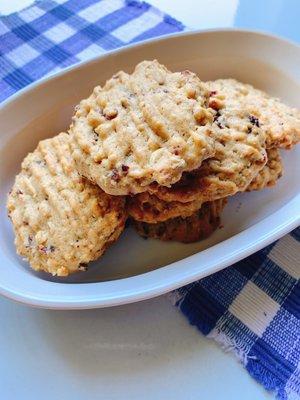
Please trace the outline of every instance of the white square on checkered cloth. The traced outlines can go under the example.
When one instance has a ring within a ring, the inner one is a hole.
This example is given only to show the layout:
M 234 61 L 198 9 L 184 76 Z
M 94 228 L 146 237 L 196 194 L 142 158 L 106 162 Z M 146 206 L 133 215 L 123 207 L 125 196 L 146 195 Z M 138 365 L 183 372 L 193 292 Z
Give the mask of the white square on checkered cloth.
M 141 30 L 146 30 L 150 29 L 158 24 L 159 24 L 159 15 L 150 10 L 149 12 L 146 12 L 139 17 L 132 20 L 112 32 L 113 35 L 122 41 L 126 43 L 130 42 L 133 39 L 140 34 Z
M 0 34 L 1 36 L 7 33 L 8 31 L 9 33 L 9 29 L 5 26 L 7 25 L 3 24 L 0 20 Z
M 245 325 L 258 336 L 261 337 L 281 306 L 277 303 L 257 286 L 253 282 L 249 281 L 237 296 L 229 307 L 229 311 Z
M 63 22 L 44 32 L 44 36 L 48 39 L 52 41 L 54 43 L 60 43 L 72 36 L 76 33 L 76 31 L 68 25 Z
M 39 56 L 41 52 L 39 52 L 32 47 L 26 43 L 25 43 L 10 52 L 6 54 L 6 57 L 12 62 L 19 67 L 21 67 L 25 65 L 35 58 Z
M 35 20 L 41 16 L 45 14 L 45 11 L 36 6 L 35 7 L 29 8 L 22 11 L 18 14 L 19 18 L 23 20 L 24 22 L 29 23 Z
M 101 54 L 105 52 L 105 50 L 99 46 L 95 44 L 92 44 L 76 55 L 77 58 L 81 61 L 83 61 Z
M 79 12 L 78 11 L 78 15 L 91 23 L 93 23 L 103 17 L 117 10 L 118 10 L 124 6 L 124 1 L 122 0 L 103 0 L 88 7 Z
M 271 251 L 268 256 L 271 260 L 281 268 L 286 271 L 289 275 L 296 279 L 300 279 L 300 261 L 299 246 L 297 241 L 290 235 L 286 235 L 275 245 Z

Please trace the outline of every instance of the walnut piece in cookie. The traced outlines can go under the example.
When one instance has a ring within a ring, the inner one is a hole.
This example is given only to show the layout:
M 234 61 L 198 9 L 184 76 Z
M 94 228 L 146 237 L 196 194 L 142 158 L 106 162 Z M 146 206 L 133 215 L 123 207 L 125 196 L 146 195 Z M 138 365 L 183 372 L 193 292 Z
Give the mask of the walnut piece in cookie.
M 21 172 L 16 176 L 14 185 L 8 196 L 7 209 L 13 225 L 17 252 L 28 261 L 33 269 L 45 271 L 53 275 L 64 276 L 83 269 L 85 264 L 98 258 L 110 244 L 117 240 L 124 228 L 126 218 L 124 197 L 111 197 L 77 173 L 70 149 L 70 138 L 68 134 L 62 133 L 55 137 L 41 141 L 34 152 L 28 154 L 22 164 Z

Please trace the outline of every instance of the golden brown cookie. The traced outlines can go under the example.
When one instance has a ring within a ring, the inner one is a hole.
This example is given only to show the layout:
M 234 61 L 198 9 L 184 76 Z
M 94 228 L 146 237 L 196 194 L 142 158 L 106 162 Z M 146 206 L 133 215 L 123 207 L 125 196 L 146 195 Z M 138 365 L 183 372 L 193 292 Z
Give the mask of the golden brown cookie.
M 277 99 L 268 95 L 264 92 L 254 88 L 253 86 L 239 82 L 233 79 L 221 79 L 214 81 L 206 82 L 213 95 L 210 97 L 217 102 L 219 97 L 223 99 L 225 94 L 226 102 L 237 108 L 247 106 L 255 119 L 255 123 L 259 125 L 266 133 L 266 143 L 268 148 L 277 147 L 288 149 L 300 141 L 300 111 L 284 104 Z M 223 122 L 222 114 L 219 119 L 221 125 Z
M 210 201 L 216 198 L 231 195 L 238 191 L 244 191 L 255 177 L 267 179 L 267 173 L 276 174 L 276 168 L 262 170 L 262 175 L 258 174 L 259 168 L 253 170 L 245 169 L 246 175 L 244 175 L 242 166 L 247 164 L 246 157 L 242 157 L 239 162 L 239 151 L 235 154 L 227 150 L 229 142 L 223 135 L 226 131 L 226 127 L 231 127 L 232 123 L 238 130 L 239 124 L 244 120 L 240 117 L 244 113 L 245 119 L 248 123 L 249 140 L 251 141 L 252 133 L 259 129 L 266 135 L 266 146 L 270 148 L 275 147 L 290 148 L 300 140 L 300 115 L 298 110 L 288 107 L 277 100 L 254 88 L 231 79 L 224 79 L 206 83 L 211 90 L 209 103 L 216 111 L 213 124 L 219 127 L 221 134 L 216 136 L 217 150 L 213 159 L 205 160 L 198 170 L 184 173 L 180 181 L 168 188 L 162 186 L 152 185 L 150 192 L 155 194 L 161 199 L 167 201 L 174 201 L 189 202 L 197 200 Z M 251 180 L 246 184 L 251 172 L 254 172 Z M 260 181 L 261 188 L 265 186 L 264 182 Z M 223 154 L 221 144 L 225 142 Z
M 277 148 L 267 149 L 268 161 L 266 165 L 253 180 L 247 188 L 247 191 L 260 190 L 265 188 L 274 186 L 279 178 L 282 176 L 283 170 L 283 166 L 279 151 Z
M 69 135 L 64 132 L 53 138 L 41 141 L 35 151 L 27 155 L 23 162 L 21 171 L 16 177 L 15 183 L 8 197 L 7 209 L 14 227 L 16 248 L 18 253 L 30 262 L 33 269 L 45 271 L 53 275 L 64 276 L 82 269 L 84 264 L 99 257 L 111 243 L 117 239 L 124 227 L 126 216 L 124 207 L 125 201 L 123 197 L 111 197 L 79 175 L 75 167 L 74 161 L 71 156 Z
M 208 90 L 195 74 L 187 71 L 173 73 L 156 61 L 144 61 L 137 66 L 131 75 L 121 71 L 113 76 L 103 87 L 96 87 L 90 97 L 79 104 L 70 129 L 72 138 L 73 154 L 79 172 L 101 187 L 105 192 L 115 195 L 135 194 L 146 191 L 151 183 L 155 182 L 160 185 L 169 186 L 179 180 L 183 172 L 197 168 L 203 160 L 214 155 L 214 142 L 211 130 L 213 111 L 207 105 Z
M 132 222 L 137 232 L 144 238 L 153 238 L 165 241 L 176 241 L 186 243 L 194 242 L 205 239 L 212 234 L 215 229 L 220 225 L 220 216 L 226 203 L 226 198 L 203 204 L 201 208 L 190 216 L 186 218 L 179 217 L 167 220 L 167 221 L 154 224 L 151 224 L 143 222 L 134 221 Z
M 214 113 L 214 119 L 212 126 L 215 138 L 215 155 L 211 158 L 205 160 L 197 170 L 185 172 L 180 180 L 170 187 L 155 184 L 151 185 L 149 192 L 168 202 L 175 201 L 186 202 L 197 201 L 206 202 L 233 195 L 240 191 L 244 191 L 250 183 L 264 166 L 267 161 L 265 146 L 266 131 L 262 129 L 257 118 L 252 112 L 252 106 L 247 104 L 240 104 L 230 97 L 225 89 L 211 92 L 207 100 L 208 105 Z
M 178 201 L 166 201 L 153 194 L 145 193 L 134 196 L 128 200 L 128 213 L 136 220 L 146 222 L 151 224 L 165 221 L 171 218 L 181 217 L 185 218 L 191 215 L 202 206 L 201 199 L 188 202 L 184 202 L 180 201 L 190 197 L 199 191 L 197 184 L 198 180 L 198 170 L 188 174 L 185 174 L 181 181 L 173 186 L 175 191 Z M 281 177 L 283 168 L 282 163 L 278 149 L 267 149 L 268 161 L 264 167 L 252 181 L 246 189 L 247 191 L 258 190 L 275 185 L 276 181 Z
M 197 210 L 201 207 L 202 203 L 201 201 L 194 201 L 186 203 L 182 203 L 177 201 L 171 202 L 166 202 L 161 200 L 154 195 L 152 195 L 147 192 L 131 197 L 128 197 L 127 201 L 127 205 L 128 213 L 132 218 L 138 221 L 142 221 L 150 223 L 155 223 L 173 218 L 180 216 L 184 218 L 190 216 Z

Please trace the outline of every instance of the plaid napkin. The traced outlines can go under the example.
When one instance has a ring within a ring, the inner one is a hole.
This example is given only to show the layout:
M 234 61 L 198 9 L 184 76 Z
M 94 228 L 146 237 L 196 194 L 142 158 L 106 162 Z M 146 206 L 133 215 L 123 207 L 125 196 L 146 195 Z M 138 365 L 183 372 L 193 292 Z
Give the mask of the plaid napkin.
M 248 258 L 224 270 L 178 290 L 173 293 L 172 297 L 176 304 L 187 317 L 192 325 L 196 325 L 203 334 L 218 341 L 225 349 L 233 350 L 252 376 L 266 388 L 275 391 L 280 399 L 296 399 L 300 394 L 300 252 L 300 227 L 289 235 Z M 119 0 L 55 0 L 42 0 L 20 12 L 0 18 L 0 102 L 27 85 L 44 76 L 77 62 L 129 43 L 160 35 L 181 31 L 185 29 L 181 23 L 143 2 Z
M 295 399 L 300 398 L 300 248 L 300 226 L 288 235 L 258 252 L 226 269 L 177 290 L 171 294 L 171 298 L 188 319 L 191 324 L 196 326 L 204 335 L 217 341 L 224 349 L 233 351 L 251 375 L 268 390 L 274 391 L 279 399 Z
M 18 13 L 0 17 L 0 102 L 18 90 L 46 75 L 78 62 L 130 43 L 157 36 L 181 31 L 184 29 L 183 25 L 169 16 L 143 2 L 120 0 L 42 0 Z

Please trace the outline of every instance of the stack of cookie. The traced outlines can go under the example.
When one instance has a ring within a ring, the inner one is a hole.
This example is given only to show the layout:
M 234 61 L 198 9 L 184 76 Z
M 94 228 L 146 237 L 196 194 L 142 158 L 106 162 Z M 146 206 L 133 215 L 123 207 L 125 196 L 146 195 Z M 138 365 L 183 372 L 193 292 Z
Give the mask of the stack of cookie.
M 17 251 L 30 262 L 33 268 L 63 276 L 85 268 L 86 263 L 99 257 L 119 236 L 129 215 L 138 233 L 145 237 L 188 242 L 199 240 L 211 234 L 220 225 L 220 216 L 229 196 L 241 191 L 261 189 L 275 184 L 283 172 L 278 148 L 289 149 L 300 140 L 300 116 L 298 111 L 287 106 L 248 85 L 230 79 L 204 83 L 190 71 L 172 73 L 156 61 L 144 61 L 137 66 L 131 75 L 121 71 L 107 81 L 103 87 L 96 87 L 91 95 L 77 106 L 68 134 L 64 133 L 40 143 L 35 151 L 26 157 L 8 200 L 8 210 L 14 226 Z
M 213 120 L 211 127 L 214 133 L 215 143 L 215 154 L 203 161 L 198 169 L 188 172 L 184 172 L 181 179 L 170 187 L 154 185 L 146 192 L 133 197 L 129 202 L 129 213 L 135 220 L 134 224 L 140 234 L 145 237 L 154 237 L 166 240 L 179 240 L 185 242 L 199 240 L 209 235 L 218 225 L 220 221 L 219 217 L 226 202 L 226 197 L 242 191 L 259 190 L 269 186 L 273 186 L 282 174 L 283 167 L 278 148 L 289 149 L 299 141 L 300 124 L 298 111 L 287 106 L 249 85 L 243 84 L 232 79 L 225 79 L 204 83 L 208 90 L 206 103 L 213 114 Z M 215 208 L 215 202 L 218 206 L 216 213 L 209 217 L 211 207 Z M 202 203 L 205 205 L 206 213 L 203 217 Z

